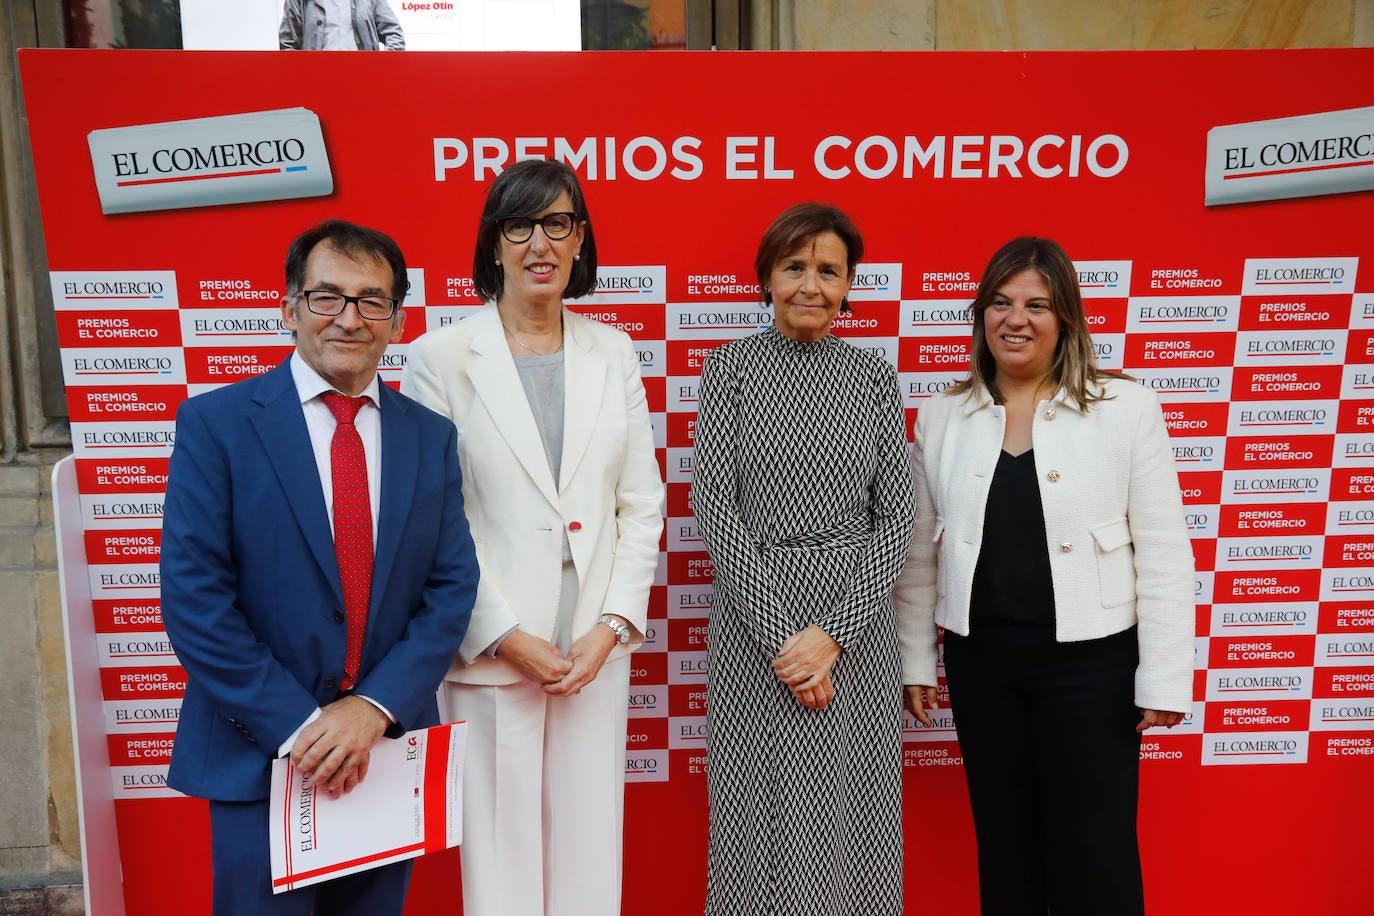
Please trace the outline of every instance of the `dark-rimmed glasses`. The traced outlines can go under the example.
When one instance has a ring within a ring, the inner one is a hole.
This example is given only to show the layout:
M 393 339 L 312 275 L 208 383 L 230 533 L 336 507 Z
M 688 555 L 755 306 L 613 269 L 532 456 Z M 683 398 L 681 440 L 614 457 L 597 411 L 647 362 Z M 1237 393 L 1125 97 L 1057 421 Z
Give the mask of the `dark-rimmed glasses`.
M 350 303 L 355 304 L 360 316 L 366 320 L 379 321 L 391 319 L 399 303 L 397 299 L 377 295 L 349 296 L 330 290 L 306 290 L 299 293 L 305 299 L 308 311 L 323 317 L 334 317 L 340 315 Z
M 553 212 L 540 217 L 512 217 L 502 218 L 498 222 L 501 233 L 510 242 L 516 244 L 526 242 L 532 237 L 535 225 L 539 225 L 549 240 L 561 240 L 566 238 L 572 233 L 576 219 L 576 214 L 572 212 Z

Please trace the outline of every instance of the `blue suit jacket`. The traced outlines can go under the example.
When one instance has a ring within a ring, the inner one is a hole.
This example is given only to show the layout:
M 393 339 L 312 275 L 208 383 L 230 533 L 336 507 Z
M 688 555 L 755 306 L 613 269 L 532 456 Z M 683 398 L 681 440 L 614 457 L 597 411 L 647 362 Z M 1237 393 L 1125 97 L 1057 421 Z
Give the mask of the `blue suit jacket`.
M 328 517 L 303 411 L 287 362 L 266 374 L 191 399 L 180 405 L 166 497 L 161 558 L 163 624 L 189 677 L 167 782 L 186 794 L 222 801 L 256 801 L 269 796 L 269 765 L 280 744 L 317 708 L 338 698 L 346 650 L 344 602 Z M 387 735 L 439 723 L 435 691 L 465 635 L 479 571 L 463 509 L 455 430 L 451 422 L 381 385 L 381 488 L 371 603 L 356 692 L 378 701 L 398 719 Z

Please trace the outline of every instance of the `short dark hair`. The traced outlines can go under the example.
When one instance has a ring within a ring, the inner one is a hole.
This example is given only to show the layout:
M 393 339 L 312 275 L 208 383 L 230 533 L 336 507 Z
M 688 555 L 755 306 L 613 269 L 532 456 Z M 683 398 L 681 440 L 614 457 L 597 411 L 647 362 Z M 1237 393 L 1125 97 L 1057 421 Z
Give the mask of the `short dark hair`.
M 846 246 L 848 275 L 852 277 L 864 250 L 862 238 L 855 224 L 844 212 L 832 206 L 814 202 L 796 204 L 779 214 L 765 232 L 760 242 L 755 262 L 755 269 L 762 301 L 769 304 L 768 283 L 774 269 L 781 260 L 821 234 L 833 231 Z
M 532 217 L 548 207 L 564 192 L 568 194 L 576 221 L 584 224 L 584 235 L 579 259 L 574 261 L 563 298 L 578 298 L 595 290 L 597 261 L 593 226 L 576 173 L 573 169 L 561 161 L 544 159 L 520 160 L 505 169 L 490 186 L 481 216 L 473 258 L 474 291 L 484 300 L 497 300 L 503 292 L 504 274 L 496 265 L 501 220 L 513 217 Z
M 380 231 L 338 219 L 328 219 L 314 226 L 297 236 L 289 246 L 285 264 L 286 289 L 288 297 L 296 298 L 304 288 L 306 263 L 311 252 L 322 242 L 327 242 L 338 252 L 356 260 L 374 259 L 389 265 L 392 275 L 391 296 L 403 302 L 410 286 L 403 252 L 393 239 Z

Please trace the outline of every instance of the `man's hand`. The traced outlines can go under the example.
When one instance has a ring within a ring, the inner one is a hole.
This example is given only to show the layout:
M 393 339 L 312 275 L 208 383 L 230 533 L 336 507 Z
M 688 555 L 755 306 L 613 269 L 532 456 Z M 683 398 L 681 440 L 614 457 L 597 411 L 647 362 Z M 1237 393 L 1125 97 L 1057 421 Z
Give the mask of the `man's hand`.
M 322 708 L 321 715 L 301 732 L 291 750 L 290 758 L 315 786 L 326 785 L 331 793 L 346 793 L 362 782 L 367 772 L 371 749 L 382 737 L 389 723 L 387 716 L 371 703 L 356 696 L 346 696 Z

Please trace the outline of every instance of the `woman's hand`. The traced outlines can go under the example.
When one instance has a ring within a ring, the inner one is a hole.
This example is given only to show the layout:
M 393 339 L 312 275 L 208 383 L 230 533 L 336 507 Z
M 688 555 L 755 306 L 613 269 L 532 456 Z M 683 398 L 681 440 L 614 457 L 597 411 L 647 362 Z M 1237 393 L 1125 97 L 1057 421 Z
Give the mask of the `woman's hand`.
M 556 683 L 544 685 L 545 693 L 556 696 L 571 696 L 576 694 L 585 686 L 593 681 L 617 642 L 616 634 L 609 627 L 598 624 L 574 642 L 568 653 L 567 660 L 571 666 L 567 673 Z
M 823 709 L 834 699 L 834 689 L 830 678 L 827 674 L 814 688 L 793 689 L 793 694 L 802 705 L 814 709 Z
M 933 727 L 933 723 L 926 709 L 938 708 L 936 687 L 923 685 L 906 685 L 904 689 L 903 704 L 907 711 L 919 721 L 924 727 Z
M 831 669 L 843 650 L 824 630 L 813 624 L 789 637 L 783 644 L 772 664 L 778 678 L 796 693 L 802 690 L 815 690 L 823 680 L 828 680 Z
M 573 669 L 573 662 L 563 656 L 552 643 L 517 628 L 509 634 L 496 651 L 497 657 L 507 662 L 517 669 L 523 677 L 546 688 L 561 681 Z
M 1136 729 L 1137 733 L 1142 733 L 1149 728 L 1159 726 L 1170 728 L 1181 723 L 1185 717 L 1185 713 L 1148 709 L 1141 709 L 1142 718 Z

